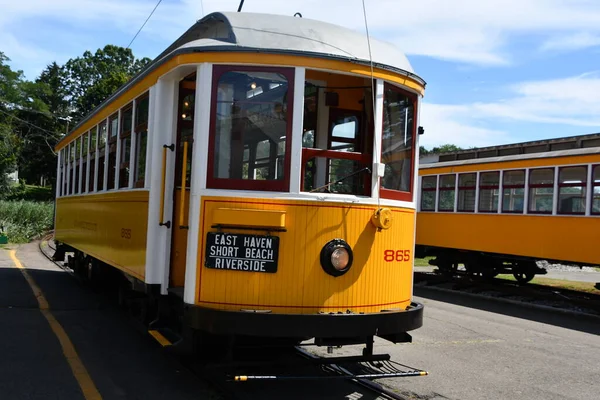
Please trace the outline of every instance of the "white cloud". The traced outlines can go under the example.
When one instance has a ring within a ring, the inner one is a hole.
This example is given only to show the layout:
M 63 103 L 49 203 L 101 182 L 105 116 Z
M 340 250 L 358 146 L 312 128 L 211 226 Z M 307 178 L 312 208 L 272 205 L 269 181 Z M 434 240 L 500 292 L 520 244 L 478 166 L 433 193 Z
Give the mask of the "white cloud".
M 422 141 L 425 146 L 433 146 L 448 143 L 464 146 L 483 146 L 511 142 L 511 138 L 505 131 L 488 128 L 491 124 L 504 123 L 527 122 L 556 125 L 564 125 L 591 128 L 595 131 L 600 130 L 600 73 L 594 72 L 577 76 L 551 80 L 521 82 L 510 87 L 511 97 L 490 102 L 478 102 L 459 105 L 437 104 L 424 103 L 421 115 L 421 123 L 426 131 Z
M 600 35 L 600 2 L 593 0 L 424 0 L 409 2 L 394 0 L 366 0 L 370 32 L 380 39 L 392 42 L 410 55 L 421 55 L 468 64 L 483 65 L 507 65 L 513 63 L 512 46 L 522 35 L 533 34 L 545 43 L 539 46 L 544 50 L 568 50 L 596 45 Z M 39 19 L 50 21 L 56 30 L 67 30 L 80 39 L 94 42 L 104 32 L 118 33 L 122 39 L 121 45 L 126 45 L 144 21 L 156 3 L 152 0 L 30 0 L 26 1 L 0 0 L 0 44 L 8 33 L 17 34 L 19 29 L 27 29 L 27 23 Z M 150 20 L 134 46 L 134 50 L 145 41 L 152 40 L 156 55 L 204 14 L 216 11 L 236 11 L 240 0 L 173 0 L 162 2 Z M 362 32 L 364 28 L 361 0 L 254 0 L 245 2 L 244 11 L 293 15 L 300 11 L 305 18 L 313 18 L 343 25 Z M 37 51 L 34 43 L 21 42 L 21 46 Z M 52 37 L 54 32 L 39 32 L 46 37 Z M 45 49 L 51 53 L 59 50 Z M 45 58 L 44 63 L 53 61 Z
M 545 51 L 569 51 L 578 50 L 600 46 L 600 34 L 593 34 L 589 32 L 578 32 L 578 33 L 567 35 L 560 35 L 553 37 L 546 41 L 540 46 L 540 50 Z

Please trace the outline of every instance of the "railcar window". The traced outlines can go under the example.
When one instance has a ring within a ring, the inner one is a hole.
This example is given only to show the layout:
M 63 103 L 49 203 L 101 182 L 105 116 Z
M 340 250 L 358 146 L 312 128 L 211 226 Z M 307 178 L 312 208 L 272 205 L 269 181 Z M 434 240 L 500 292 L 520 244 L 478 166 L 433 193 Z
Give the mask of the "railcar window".
M 114 189 L 115 185 L 116 169 L 116 153 L 117 147 L 118 125 L 119 123 L 118 118 L 118 114 L 115 114 L 109 118 L 109 137 L 107 145 L 109 146 L 108 153 L 108 162 L 107 169 L 108 167 L 107 190 Z
M 73 193 L 78 195 L 79 191 L 79 185 L 80 165 L 81 143 L 81 138 L 76 138 L 74 144 L 75 142 L 75 148 L 74 170 Z
M 422 177 L 422 182 L 421 189 L 422 187 L 421 198 L 421 211 L 435 211 L 435 202 L 437 183 L 437 176 L 433 176 L 426 176 Z
M 304 102 L 303 135 L 302 140 L 302 148 L 316 148 L 317 114 L 318 116 L 318 95 L 319 91 L 317 86 L 305 81 Z M 304 170 L 302 190 L 309 191 L 315 188 L 316 160 L 312 158 L 304 162 Z
M 382 145 L 381 162 L 385 164 L 385 174 L 381 181 L 381 193 L 383 197 L 410 201 L 412 188 L 412 167 L 414 154 L 413 137 L 415 130 L 415 97 L 386 83 L 384 91 Z
M 476 184 L 476 173 L 466 173 L 464 174 L 459 174 L 458 193 L 458 206 L 457 208 L 459 212 L 475 212 Z
M 82 179 L 81 192 L 83 193 L 87 192 L 87 167 L 89 147 L 89 132 L 86 132 L 82 137 L 82 164 L 81 175 Z
M 529 189 L 529 199 L 528 212 L 538 214 L 551 214 L 553 209 L 554 179 L 554 168 L 542 168 L 530 170 Z
M 66 147 L 62 150 L 63 152 L 62 157 L 63 163 L 62 167 L 63 171 L 62 180 L 63 178 L 62 185 L 62 196 L 64 196 L 68 195 L 68 185 L 67 181 L 68 175 L 68 147 Z
M 525 178 L 525 170 L 513 170 L 509 171 L 504 171 L 503 178 L 503 187 L 502 210 L 503 213 L 522 213 L 524 209 Z
M 455 200 L 456 178 L 455 173 L 450 175 L 441 175 L 440 178 L 439 198 L 438 203 L 438 211 L 454 211 Z
M 88 192 L 94 192 L 94 186 L 95 178 L 94 180 L 95 173 L 96 155 L 97 151 L 96 147 L 97 143 L 96 144 L 97 132 L 97 127 L 95 127 L 90 131 L 89 152 L 89 164 L 90 162 L 88 185 Z
M 479 199 L 478 212 L 498 212 L 499 188 L 500 174 L 498 170 L 493 172 L 484 172 L 480 173 L 479 190 Z
M 106 166 L 105 154 L 105 150 L 107 138 L 107 124 L 104 120 L 98 127 L 98 163 L 97 186 L 98 191 L 104 190 L 104 173 Z
M 586 206 L 587 167 L 588 166 L 576 166 L 572 167 L 563 167 L 559 169 L 559 179 L 558 186 L 559 193 L 558 214 L 585 214 Z
M 213 108 L 210 143 L 212 150 L 209 154 L 209 171 L 207 185 L 213 188 L 283 191 L 288 190 L 289 176 L 289 155 L 293 92 L 293 69 L 257 68 L 231 66 L 215 67 L 214 76 L 213 100 L 216 104 Z
M 119 188 L 125 188 L 129 187 L 129 173 L 131 149 L 131 131 L 133 115 L 133 107 L 130 105 L 121 112 L 121 125 L 119 139 L 121 142 L 119 169 L 120 170 L 119 177 Z
M 600 165 L 594 165 L 592 173 L 593 186 L 592 209 L 592 214 L 600 214 Z
M 135 165 L 135 187 L 140 188 L 144 186 L 146 158 L 148 131 L 149 96 L 146 94 L 136 101 L 135 130 L 137 136 L 136 138 Z

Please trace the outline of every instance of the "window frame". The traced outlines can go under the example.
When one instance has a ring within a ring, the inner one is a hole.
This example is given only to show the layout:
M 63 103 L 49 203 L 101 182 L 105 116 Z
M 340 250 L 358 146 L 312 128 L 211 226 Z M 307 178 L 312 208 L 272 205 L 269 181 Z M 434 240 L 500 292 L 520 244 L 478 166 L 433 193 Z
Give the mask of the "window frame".
M 123 182 L 123 174 L 122 176 L 123 170 L 129 168 L 132 152 L 132 126 L 135 120 L 133 101 L 122 108 L 120 113 L 119 132 L 117 140 L 120 144 L 119 160 L 116 161 L 117 168 L 119 169 L 119 180 L 116 185 L 116 189 L 130 189 L 129 182 L 129 177 L 131 170 L 127 175 L 127 181 Z M 129 160 L 122 160 L 125 153 L 123 145 L 124 140 L 129 138 Z M 125 127 L 125 114 L 131 110 L 131 122 Z M 122 183 L 126 185 L 121 186 Z
M 148 141 L 149 135 L 148 128 L 148 124 L 150 117 L 150 101 L 149 90 L 135 99 L 136 107 L 134 118 L 135 149 L 132 148 L 132 151 L 134 159 L 133 184 L 133 188 L 144 188 L 145 184 L 146 170 L 146 166 L 144 166 L 144 176 L 142 179 L 138 179 L 139 165 L 139 152 L 141 144 L 141 132 L 146 131 L 146 153 L 143 161 L 146 162 L 148 153 Z M 139 111 L 139 104 L 148 98 L 148 105 L 145 120 L 140 122 L 138 119 Z
M 414 198 L 415 186 L 415 162 L 417 135 L 417 118 L 419 110 L 418 107 L 418 95 L 414 93 L 387 82 L 384 82 L 382 95 L 384 98 L 386 90 L 390 89 L 396 92 L 406 96 L 412 101 L 413 111 L 413 119 L 411 131 L 412 133 L 411 140 L 412 142 L 410 172 L 409 190 L 408 192 L 391 189 L 382 188 L 379 185 L 379 194 L 381 198 L 403 201 L 412 202 Z M 383 102 L 381 113 L 382 117 L 381 122 L 381 132 L 380 143 L 383 143 L 383 132 L 384 122 L 383 117 L 384 115 Z M 379 157 L 380 163 L 382 159 L 383 144 L 380 144 Z M 379 178 L 379 182 L 381 182 L 381 178 Z
M 437 202 L 436 206 L 438 212 L 454 212 L 457 198 L 457 193 L 456 189 L 457 181 L 457 173 L 451 173 L 447 174 L 439 174 L 438 187 L 439 193 L 437 197 Z M 454 200 L 452 204 L 452 209 L 442 209 L 440 206 L 441 193 L 444 191 L 454 191 Z M 454 176 L 454 185 L 451 187 L 442 187 L 441 183 L 442 177 L 447 176 Z
M 548 215 L 552 215 L 554 207 L 556 194 L 554 190 L 554 185 L 557 181 L 557 177 L 555 173 L 555 167 L 541 167 L 537 168 L 530 168 L 529 173 L 527 185 L 528 194 L 527 207 L 527 214 Z M 553 188 L 552 199 L 552 209 L 549 211 L 536 211 L 531 209 L 531 189 L 535 189 L 538 188 Z M 553 182 L 548 184 L 531 184 L 532 175 L 532 171 L 547 170 L 552 171 Z
M 224 65 L 213 65 L 212 78 L 211 97 L 210 102 L 211 108 L 208 153 L 207 178 L 206 184 L 208 189 L 245 190 L 275 192 L 289 192 L 290 188 L 293 127 L 295 67 L 273 67 L 238 64 L 240 65 L 222 64 Z M 216 178 L 214 166 L 215 156 L 214 148 L 216 139 L 216 122 L 217 96 L 220 79 L 225 73 L 233 71 L 278 73 L 286 77 L 288 86 L 287 93 L 286 136 L 284 168 L 284 178 L 280 180 L 259 180 L 224 178 Z
M 594 174 L 596 171 L 596 167 L 600 172 L 600 164 L 592 164 L 590 165 L 591 169 L 591 174 L 590 178 L 591 180 L 590 185 L 591 183 L 591 188 L 589 198 L 590 196 L 590 202 L 591 202 L 589 206 L 590 211 L 590 215 L 600 215 L 600 211 L 598 211 L 594 212 L 594 200 L 595 188 L 598 187 L 600 188 L 600 180 L 599 182 L 595 182 L 594 178 Z
M 477 190 L 478 181 L 477 172 L 464 172 L 462 173 L 457 173 L 457 191 L 456 195 L 457 197 L 456 201 L 457 205 L 457 212 L 475 213 L 478 205 Z M 475 190 L 475 198 L 473 204 L 473 210 L 468 210 L 460 207 L 460 201 L 459 199 L 461 190 Z M 475 175 L 474 186 L 460 186 L 460 175 Z
M 435 212 L 436 210 L 436 203 L 438 184 L 438 175 L 425 175 L 421 177 L 421 197 L 419 207 L 420 211 Z M 433 208 L 423 208 L 423 194 L 426 192 L 433 192 L 434 194 Z M 423 184 L 423 180 L 427 178 L 433 178 L 436 185 L 432 188 L 425 187 Z
M 557 185 L 556 202 L 557 200 L 556 215 L 585 215 L 585 211 L 587 206 L 587 192 L 588 169 L 589 165 L 567 165 L 563 166 L 559 166 L 558 171 L 558 175 L 555 179 Z M 560 208 L 561 188 L 565 187 L 577 187 L 583 189 L 583 194 L 584 204 L 583 211 L 579 212 L 562 212 Z M 580 183 L 561 183 L 560 179 L 561 177 L 561 173 L 564 169 L 568 169 L 570 168 L 585 168 L 584 180 Z M 593 171 L 592 169 L 592 193 L 593 191 Z
M 501 175 L 503 175 L 500 170 L 488 170 L 484 171 L 480 171 L 477 183 L 479 192 L 477 202 L 477 213 L 484 213 L 488 214 L 493 213 L 498 213 L 498 208 L 500 201 L 500 197 Z M 483 190 L 492 190 L 492 198 L 494 189 L 498 190 L 498 198 L 494 207 L 490 210 L 481 210 L 481 203 L 482 199 L 481 192 Z M 482 181 L 484 174 L 493 174 L 495 173 L 498 177 L 498 183 L 495 185 L 482 185 Z
M 501 197 L 500 212 L 503 214 L 523 214 L 525 209 L 527 209 L 525 204 L 523 204 L 523 210 L 519 211 L 508 210 L 504 210 L 505 199 L 504 198 L 504 189 L 523 189 L 523 201 L 525 201 L 525 193 L 528 189 L 527 180 L 527 173 L 525 168 L 521 168 L 518 169 L 503 170 L 502 179 L 502 190 Z M 513 184 L 505 184 L 504 179 L 505 181 L 508 172 L 514 172 L 517 171 L 522 171 L 523 175 L 523 185 Z

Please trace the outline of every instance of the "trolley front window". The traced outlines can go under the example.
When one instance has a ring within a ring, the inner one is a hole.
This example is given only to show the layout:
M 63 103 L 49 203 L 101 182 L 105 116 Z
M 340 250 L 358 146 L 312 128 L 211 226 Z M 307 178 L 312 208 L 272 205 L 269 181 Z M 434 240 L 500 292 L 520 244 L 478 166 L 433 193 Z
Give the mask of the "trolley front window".
M 476 173 L 466 173 L 464 174 L 459 174 L 458 193 L 458 206 L 457 208 L 459 212 L 475 212 L 476 182 Z
M 438 201 L 438 211 L 454 211 L 455 200 L 456 178 L 455 173 L 450 175 L 444 175 L 440 176 L 439 200 Z
M 528 212 L 535 214 L 551 214 L 553 209 L 554 179 L 554 168 L 542 168 L 530 170 L 529 185 L 529 201 Z
M 247 67 L 242 66 L 215 66 L 213 79 L 211 129 L 207 186 L 212 188 L 277 191 L 287 191 L 289 187 L 289 179 L 294 71 L 288 68 Z
M 585 214 L 586 204 L 587 166 L 577 166 L 575 167 L 563 167 L 559 169 L 559 180 L 558 184 L 559 190 L 558 214 Z
M 135 127 L 136 140 L 135 159 L 134 166 L 135 170 L 134 181 L 134 187 L 139 188 L 144 187 L 145 176 L 146 156 L 148 136 L 149 103 L 149 95 L 146 94 L 136 100 Z
M 500 177 L 499 171 L 495 171 L 493 172 L 484 172 L 480 173 L 479 189 L 480 187 L 479 196 L 479 201 L 478 212 L 498 212 L 499 185 Z
M 504 171 L 503 178 L 503 187 L 502 210 L 503 213 L 523 213 L 524 208 L 525 178 L 525 170 L 513 170 L 509 171 Z
M 421 195 L 421 211 L 435 211 L 435 204 L 437 181 L 437 176 L 423 176 L 421 186 L 422 190 Z
M 413 142 L 415 127 L 415 110 L 416 96 L 412 95 L 386 83 L 384 91 L 383 110 L 383 121 L 381 162 L 385 164 L 385 173 L 380 183 L 382 197 L 407 201 L 412 201 L 412 192 L 414 147 Z
M 593 187 L 592 192 L 593 190 L 592 209 L 592 214 L 599 215 L 600 213 L 600 165 L 593 165 L 592 179 Z

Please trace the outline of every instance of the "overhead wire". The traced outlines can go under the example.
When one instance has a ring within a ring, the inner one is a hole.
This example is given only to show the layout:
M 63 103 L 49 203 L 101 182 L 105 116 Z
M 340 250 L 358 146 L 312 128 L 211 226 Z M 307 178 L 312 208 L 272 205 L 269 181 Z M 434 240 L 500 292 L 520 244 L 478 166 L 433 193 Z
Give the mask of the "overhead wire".
M 131 45 L 137 37 L 148 21 L 151 18 L 155 11 L 162 1 L 163 0 L 159 0 L 152 11 L 147 18 L 130 42 L 127 48 L 130 48 Z
M 368 27 L 367 16 L 366 11 L 365 0 L 362 0 L 362 4 L 364 20 L 366 32 L 368 48 L 370 64 L 371 78 L 371 88 L 372 106 L 373 120 L 375 125 L 376 107 L 375 91 L 374 82 L 374 72 L 372 56 L 370 41 L 370 37 Z M 378 147 L 377 145 L 378 141 L 376 138 L 374 145 L 374 150 L 378 157 L 381 157 L 381 155 L 378 151 Z M 377 197 L 377 205 L 379 211 L 380 205 L 380 196 L 378 190 Z M 376 173 L 378 185 L 379 185 L 381 180 L 379 176 L 378 171 L 372 171 Z M 374 125 L 374 132 L 376 129 Z

